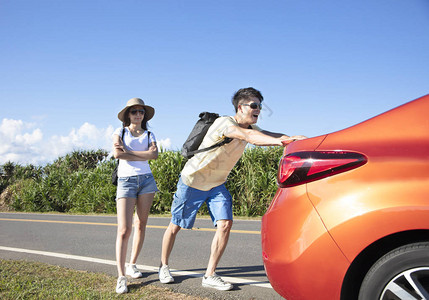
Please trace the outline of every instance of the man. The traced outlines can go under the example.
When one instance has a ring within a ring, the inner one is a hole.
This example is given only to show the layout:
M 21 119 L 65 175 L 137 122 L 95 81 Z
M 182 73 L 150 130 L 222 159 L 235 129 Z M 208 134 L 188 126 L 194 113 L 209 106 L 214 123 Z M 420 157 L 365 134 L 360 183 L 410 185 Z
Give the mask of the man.
M 162 283 L 168 283 L 175 282 L 168 268 L 168 260 L 173 248 L 176 236 L 181 228 L 192 229 L 198 211 L 202 204 L 206 202 L 214 224 L 217 228 L 211 247 L 211 253 L 207 269 L 202 281 L 202 286 L 223 290 L 229 290 L 233 288 L 232 284 L 225 282 L 216 274 L 215 270 L 226 247 L 233 221 L 232 208 L 232 198 L 225 186 L 226 179 L 232 169 L 242 155 L 248 142 L 258 146 L 281 146 L 296 140 L 306 138 L 302 136 L 290 136 L 260 130 L 256 125 L 261 110 L 263 98 L 259 91 L 251 87 L 241 89 L 234 94 L 232 101 L 236 112 L 235 116 L 218 118 L 210 127 L 199 148 L 200 149 L 206 148 L 226 138 L 232 138 L 232 141 L 212 150 L 196 154 L 185 165 L 178 183 L 171 209 L 172 217 L 170 224 L 164 234 L 162 245 L 161 264 L 159 271 L 159 278 Z

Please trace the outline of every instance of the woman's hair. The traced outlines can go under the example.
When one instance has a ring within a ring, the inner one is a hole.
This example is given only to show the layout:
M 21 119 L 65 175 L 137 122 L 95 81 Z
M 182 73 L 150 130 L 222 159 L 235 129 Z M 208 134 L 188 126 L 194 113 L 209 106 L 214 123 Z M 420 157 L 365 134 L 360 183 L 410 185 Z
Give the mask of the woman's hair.
M 249 88 L 244 88 L 240 89 L 236 92 L 232 98 L 232 103 L 234 106 L 236 113 L 238 110 L 238 106 L 242 100 L 248 100 L 253 97 L 257 97 L 260 101 L 261 103 L 263 101 L 263 97 L 260 91 L 257 90 L 251 87 L 247 87 Z
M 129 107 L 125 112 L 124 114 L 124 118 L 123 127 L 126 127 L 130 125 L 131 123 L 131 119 L 130 121 L 129 115 L 130 109 L 133 107 Z M 147 130 L 147 122 L 146 113 L 141 123 L 141 125 L 142 129 Z

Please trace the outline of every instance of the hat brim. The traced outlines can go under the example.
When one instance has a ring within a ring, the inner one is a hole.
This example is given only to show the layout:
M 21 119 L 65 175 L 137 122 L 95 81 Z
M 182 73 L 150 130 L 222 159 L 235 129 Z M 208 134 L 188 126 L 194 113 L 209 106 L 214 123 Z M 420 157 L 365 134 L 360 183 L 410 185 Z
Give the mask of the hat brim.
M 153 107 L 146 105 L 134 104 L 136 105 L 127 106 L 118 113 L 118 119 L 123 122 L 124 122 L 125 112 L 126 114 L 127 109 L 133 106 L 143 106 L 145 110 L 145 117 L 146 121 L 148 121 L 153 118 L 154 114 L 155 114 L 155 110 Z

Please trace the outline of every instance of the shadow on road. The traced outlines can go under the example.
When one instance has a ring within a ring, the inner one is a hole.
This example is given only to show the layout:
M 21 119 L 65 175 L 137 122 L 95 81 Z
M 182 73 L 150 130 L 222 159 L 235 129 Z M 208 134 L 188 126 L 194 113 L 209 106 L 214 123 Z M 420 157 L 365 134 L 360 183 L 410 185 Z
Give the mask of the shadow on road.
M 225 267 L 218 267 L 215 272 L 219 275 L 227 276 L 244 278 L 251 279 L 254 277 L 257 277 L 266 276 L 265 270 L 263 265 L 257 265 L 253 266 L 247 266 Z M 202 274 L 204 273 L 206 269 L 204 268 L 200 268 L 196 269 L 185 269 L 180 271 L 185 271 L 201 273 Z

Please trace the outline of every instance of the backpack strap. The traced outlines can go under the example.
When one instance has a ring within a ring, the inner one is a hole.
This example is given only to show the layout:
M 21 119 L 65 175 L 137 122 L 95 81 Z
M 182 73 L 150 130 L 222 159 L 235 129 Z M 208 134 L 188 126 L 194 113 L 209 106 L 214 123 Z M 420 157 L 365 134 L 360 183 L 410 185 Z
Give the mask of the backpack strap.
M 223 140 L 213 145 L 202 149 L 198 149 L 193 151 L 189 151 L 187 154 L 190 156 L 194 156 L 196 154 L 214 149 L 218 147 L 220 147 L 231 142 L 233 139 L 234 138 L 225 137 Z M 249 125 L 248 129 L 253 129 L 251 125 Z M 201 118 L 201 113 L 200 116 Z M 230 118 L 232 118 L 231 116 Z
M 123 142 L 123 139 L 125 131 L 125 127 L 123 127 L 122 132 L 121 138 Z
M 125 127 L 123 127 L 121 137 L 123 143 L 124 132 L 125 134 Z M 117 164 L 119 164 L 119 159 L 117 159 Z
M 192 151 L 188 152 L 189 153 L 187 154 L 192 156 L 198 153 L 211 150 L 224 145 L 231 142 L 234 139 L 227 137 L 226 136 L 223 140 L 211 146 L 205 148 Z

